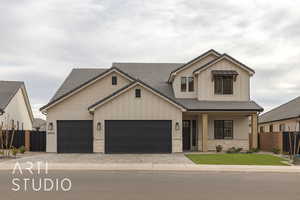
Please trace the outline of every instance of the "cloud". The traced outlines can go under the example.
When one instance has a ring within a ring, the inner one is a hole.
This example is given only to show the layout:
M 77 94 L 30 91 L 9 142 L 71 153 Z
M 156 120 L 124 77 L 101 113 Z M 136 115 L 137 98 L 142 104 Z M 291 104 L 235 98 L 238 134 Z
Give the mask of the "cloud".
M 282 1 L 259 0 L 238 2 L 234 0 L 223 1 L 211 0 L 189 0 L 143 1 L 133 0 L 129 1 L 121 0 L 110 1 L 86 0 L 65 0 L 23 1 L 12 0 L 0 2 L 0 26 L 2 27 L 0 35 L 0 79 L 9 80 L 24 80 L 26 84 L 36 116 L 38 106 L 46 104 L 73 67 L 110 67 L 112 62 L 187 62 L 207 50 L 213 48 L 221 52 L 226 52 L 257 71 L 252 80 L 251 90 L 252 98 L 268 109 L 299 95 L 300 84 L 297 76 L 300 72 L 300 53 L 298 48 L 300 43 L 300 16 L 299 9 L 300 3 L 290 0 Z

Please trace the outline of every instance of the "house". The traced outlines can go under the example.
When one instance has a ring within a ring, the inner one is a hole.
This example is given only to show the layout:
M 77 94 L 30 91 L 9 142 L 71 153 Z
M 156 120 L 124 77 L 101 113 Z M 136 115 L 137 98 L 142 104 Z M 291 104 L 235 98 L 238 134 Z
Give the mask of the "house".
M 33 115 L 28 97 L 24 82 L 16 81 L 0 81 L 0 110 L 2 110 L 2 114 L 0 117 L 0 122 L 3 129 L 7 129 L 11 130 L 13 128 L 17 130 L 32 130 Z
M 189 151 L 208 151 L 215 150 L 217 145 L 222 145 L 224 149 L 234 146 L 241 147 L 247 150 L 249 148 L 248 117 L 252 118 L 252 128 L 253 146 L 257 146 L 257 115 L 264 109 L 250 99 L 250 77 L 254 75 L 254 70 L 248 67 L 227 54 L 221 54 L 214 50 L 209 50 L 196 58 L 186 63 L 113 63 L 110 69 L 73 69 L 48 104 L 42 107 L 41 111 L 47 115 L 47 152 L 71 153 L 86 152 L 119 153 L 165 153 Z
M 38 131 L 46 131 L 46 120 L 39 118 L 34 118 L 33 123 L 33 130 Z
M 259 132 L 275 132 L 294 131 L 299 131 L 300 129 L 299 122 L 300 124 L 300 97 L 297 97 L 292 100 L 273 109 L 259 116 Z

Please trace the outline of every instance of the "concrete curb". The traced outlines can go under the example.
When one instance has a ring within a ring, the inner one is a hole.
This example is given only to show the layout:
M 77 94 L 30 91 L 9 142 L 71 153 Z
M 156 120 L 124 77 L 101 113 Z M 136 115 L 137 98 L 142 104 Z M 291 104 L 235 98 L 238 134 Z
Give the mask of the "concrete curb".
M 116 163 L 108 164 L 104 164 L 84 163 L 86 164 L 78 163 L 48 163 L 48 170 L 89 170 L 112 171 L 197 171 L 232 172 L 270 172 L 293 173 L 300 173 L 300 166 L 267 166 L 245 165 L 206 165 L 184 164 L 165 164 L 143 163 L 122 164 Z M 15 163 L 0 163 L 0 170 L 11 170 L 15 167 Z M 20 163 L 22 170 L 25 170 L 29 165 L 25 163 Z M 37 171 L 38 167 L 37 164 L 35 164 L 32 169 Z M 40 169 L 45 169 L 45 164 L 40 165 Z

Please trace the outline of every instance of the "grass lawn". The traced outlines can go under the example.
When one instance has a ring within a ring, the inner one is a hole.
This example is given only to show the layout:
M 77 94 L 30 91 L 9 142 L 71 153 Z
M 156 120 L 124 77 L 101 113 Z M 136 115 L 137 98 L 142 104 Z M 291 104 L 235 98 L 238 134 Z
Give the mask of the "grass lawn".
M 285 161 L 287 160 L 272 155 L 262 154 L 246 154 L 242 153 L 244 154 L 187 154 L 186 156 L 194 162 L 194 163 L 199 164 L 212 164 L 233 165 L 282 165 L 288 165 L 280 161 Z

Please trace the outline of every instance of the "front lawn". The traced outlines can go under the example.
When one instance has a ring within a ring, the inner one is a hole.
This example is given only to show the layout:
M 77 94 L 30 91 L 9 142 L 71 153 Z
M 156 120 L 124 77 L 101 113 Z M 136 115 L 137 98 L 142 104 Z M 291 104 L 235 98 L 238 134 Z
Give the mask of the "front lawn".
M 287 161 L 283 159 L 282 158 L 271 155 L 263 154 L 247 154 L 241 153 L 239 154 L 187 154 L 186 156 L 195 163 L 198 164 L 211 164 L 232 165 L 282 165 L 289 165 L 281 162 L 282 161 Z

